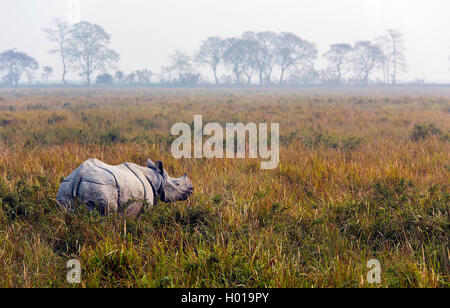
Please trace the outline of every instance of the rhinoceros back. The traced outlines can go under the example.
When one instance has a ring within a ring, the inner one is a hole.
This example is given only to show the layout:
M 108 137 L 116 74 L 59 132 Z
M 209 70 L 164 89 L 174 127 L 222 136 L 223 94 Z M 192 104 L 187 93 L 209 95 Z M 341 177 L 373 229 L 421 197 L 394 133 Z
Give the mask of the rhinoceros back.
M 153 190 L 150 184 L 142 173 L 137 165 L 127 163 L 116 166 L 110 166 L 98 160 L 92 159 L 87 161 L 70 175 L 61 185 L 57 198 L 60 203 L 65 206 L 72 206 L 74 200 L 78 199 L 87 205 L 92 210 L 99 206 L 102 212 L 111 212 L 123 211 L 132 216 L 137 216 L 142 207 L 144 201 L 148 204 L 153 204 L 154 200 Z

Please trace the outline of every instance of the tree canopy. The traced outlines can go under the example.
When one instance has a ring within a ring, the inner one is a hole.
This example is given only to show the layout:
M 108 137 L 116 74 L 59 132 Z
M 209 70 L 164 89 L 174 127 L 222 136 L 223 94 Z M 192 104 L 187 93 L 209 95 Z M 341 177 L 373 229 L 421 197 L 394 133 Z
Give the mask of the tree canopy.
M 6 72 L 6 75 L 3 76 L 3 82 L 11 86 L 17 86 L 22 77 L 23 74 L 27 72 L 33 72 L 38 70 L 39 66 L 38 62 L 33 58 L 25 53 L 13 49 L 4 52 L 0 54 L 0 70 Z
M 92 74 L 98 72 L 102 72 L 114 66 L 114 64 L 118 62 L 119 56 L 117 52 L 109 48 L 111 37 L 101 26 L 85 22 L 80 22 L 72 27 L 67 44 L 67 52 L 69 60 L 74 68 L 78 70 L 79 74 L 84 78 L 87 85 L 90 85 Z

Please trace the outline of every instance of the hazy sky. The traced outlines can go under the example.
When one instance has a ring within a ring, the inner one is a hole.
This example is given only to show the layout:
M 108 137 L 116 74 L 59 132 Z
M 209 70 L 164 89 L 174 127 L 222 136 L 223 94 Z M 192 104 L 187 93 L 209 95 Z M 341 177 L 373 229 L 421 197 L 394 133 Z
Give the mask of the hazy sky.
M 450 1 L 445 0 L 238 0 L 64 0 L 0 0 L 0 51 L 15 48 L 25 51 L 34 57 L 43 65 L 49 65 L 58 68 L 57 58 L 48 55 L 49 43 L 41 29 L 49 26 L 53 18 L 69 18 L 75 21 L 79 19 L 102 25 L 112 36 L 112 47 L 121 54 L 120 68 L 126 72 L 147 67 L 155 72 L 159 72 L 161 66 L 167 64 L 167 55 L 177 48 L 192 53 L 206 37 L 218 35 L 224 37 L 238 35 L 247 30 L 258 31 L 287 31 L 292 32 L 305 39 L 315 42 L 322 55 L 330 44 L 342 42 L 353 43 L 358 40 L 369 40 L 384 33 L 386 29 L 394 28 L 404 33 L 407 51 L 408 73 L 400 78 L 406 81 L 425 77 L 427 82 L 450 82 L 450 63 L 448 59 L 450 52 L 450 36 L 446 34 L 450 29 Z

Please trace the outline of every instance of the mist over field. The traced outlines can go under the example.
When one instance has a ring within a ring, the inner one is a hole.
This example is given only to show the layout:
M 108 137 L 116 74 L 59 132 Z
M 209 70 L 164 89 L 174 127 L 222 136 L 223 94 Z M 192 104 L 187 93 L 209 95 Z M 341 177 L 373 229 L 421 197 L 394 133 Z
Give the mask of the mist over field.
M 39 0 L 5 0 L 0 3 L 0 25 L 3 30 L 0 45 L 0 52 L 15 48 L 34 57 L 41 66 L 51 66 L 55 73 L 48 78 L 53 82 L 60 82 L 61 66 L 57 56 L 48 54 L 48 50 L 53 48 L 42 29 L 51 27 L 53 18 L 75 23 L 83 21 L 101 25 L 111 37 L 111 48 L 121 56 L 114 70 L 108 70 L 112 76 L 118 69 L 127 74 L 146 68 L 155 74 L 153 82 L 161 80 L 161 68 L 171 66 L 168 56 L 179 49 L 193 58 L 201 43 L 208 37 L 239 37 L 244 31 L 262 32 L 267 31 L 280 32 L 290 32 L 316 45 L 318 52 L 315 68 L 320 71 L 328 68 L 327 61 L 322 57 L 332 44 L 347 43 L 352 45 L 358 41 L 370 41 L 385 34 L 387 29 L 394 29 L 404 34 L 404 42 L 407 70 L 400 73 L 399 80 L 403 82 L 424 81 L 430 83 L 446 83 L 450 82 L 448 57 L 450 42 L 444 34 L 450 23 L 446 15 L 450 5 L 446 0 L 416 1 L 397 0 L 365 1 L 348 0 L 338 1 L 323 0 L 317 1 L 269 0 L 257 1 L 206 1 L 202 0 L 188 1 L 151 1 L 133 0 L 129 1 Z M 207 67 L 196 64 L 195 68 L 207 82 L 213 82 L 213 77 Z M 80 77 L 77 70 L 69 72 L 69 79 L 79 81 Z M 231 69 L 222 67 L 221 74 L 229 77 Z M 35 79 L 42 79 L 40 70 Z M 22 82 L 27 83 L 25 75 Z
M 220 288 L 243 290 L 238 299 L 276 304 L 289 297 L 289 292 L 274 294 L 272 288 L 448 288 L 450 284 L 450 101 L 449 40 L 444 33 L 450 26 L 448 1 L 318 0 L 205 1 L 4 0 L 0 1 L 0 179 L 0 288 L 200 288 L 182 295 L 173 293 L 165 301 L 177 303 L 218 303 Z M 218 288 L 206 297 L 204 288 Z

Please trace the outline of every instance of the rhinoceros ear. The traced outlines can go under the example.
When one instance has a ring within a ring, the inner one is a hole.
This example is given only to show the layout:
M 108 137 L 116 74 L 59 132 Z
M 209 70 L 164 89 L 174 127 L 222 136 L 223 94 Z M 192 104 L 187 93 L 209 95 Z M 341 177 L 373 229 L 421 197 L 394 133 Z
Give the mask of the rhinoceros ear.
M 161 161 L 157 161 L 156 164 L 156 170 L 160 171 L 163 175 L 164 174 L 164 170 L 163 163 Z
M 154 162 L 152 160 L 148 159 L 147 162 L 147 166 L 148 168 L 156 170 L 156 166 Z

